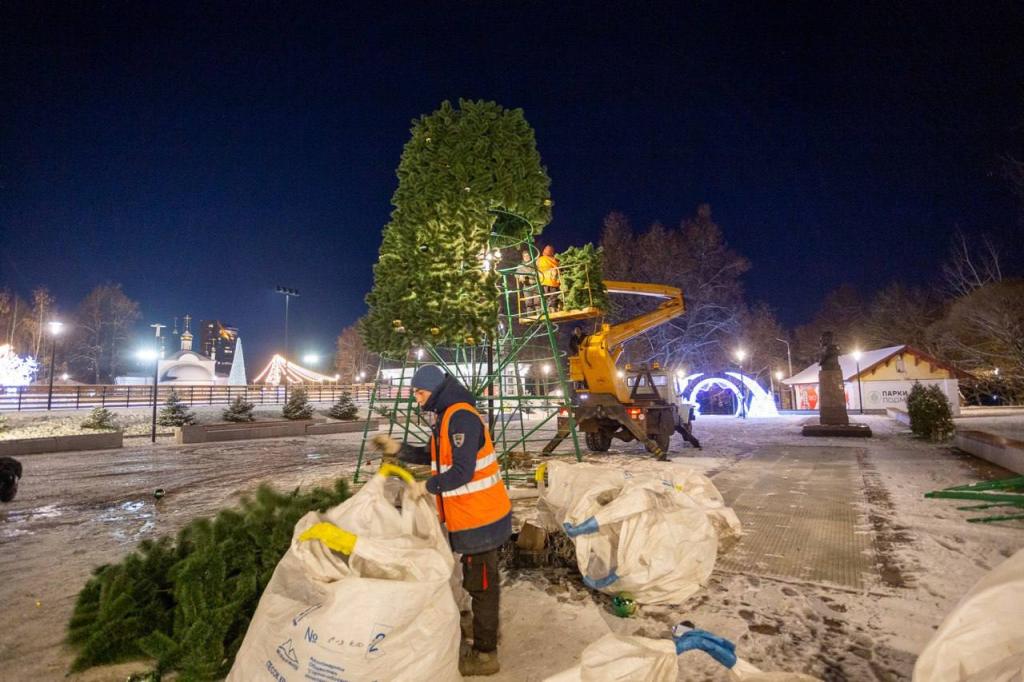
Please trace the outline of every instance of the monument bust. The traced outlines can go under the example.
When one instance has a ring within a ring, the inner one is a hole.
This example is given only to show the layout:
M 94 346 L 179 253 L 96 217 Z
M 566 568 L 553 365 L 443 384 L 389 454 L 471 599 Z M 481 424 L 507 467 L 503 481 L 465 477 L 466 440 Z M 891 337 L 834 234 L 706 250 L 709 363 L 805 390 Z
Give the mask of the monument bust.
M 821 347 L 820 370 L 841 370 L 838 359 L 839 355 L 839 347 L 834 343 L 832 331 L 824 331 L 821 336 L 819 342 Z

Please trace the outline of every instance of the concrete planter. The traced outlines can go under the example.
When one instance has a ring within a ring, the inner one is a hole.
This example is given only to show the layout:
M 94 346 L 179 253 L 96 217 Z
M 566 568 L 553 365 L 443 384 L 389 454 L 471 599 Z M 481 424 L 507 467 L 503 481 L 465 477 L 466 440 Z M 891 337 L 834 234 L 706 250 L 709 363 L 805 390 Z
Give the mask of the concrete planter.
M 312 420 L 275 420 L 243 423 L 223 423 L 174 427 L 175 439 L 178 444 L 185 444 L 297 436 L 304 436 L 308 425 L 316 423 Z
M 0 456 L 13 456 L 42 453 L 74 451 L 99 450 L 121 448 L 123 444 L 123 431 L 108 431 L 94 433 L 47 437 L 7 440 L 0 440 Z
M 306 430 L 306 435 L 322 435 L 357 432 L 361 433 L 366 426 L 366 420 L 355 420 L 353 421 L 336 421 L 313 424 L 309 425 Z M 376 430 L 380 427 L 378 420 L 371 420 L 368 430 Z
M 954 447 L 1019 474 L 1024 474 L 1024 442 L 1005 437 L 987 432 L 967 430 L 956 430 L 953 442 Z
M 362 432 L 366 421 L 340 422 L 326 422 L 322 417 L 309 420 L 281 420 L 240 423 L 224 423 L 186 426 L 174 428 L 176 443 L 186 444 L 256 439 L 357 432 Z M 377 422 L 373 421 L 371 428 L 377 429 Z

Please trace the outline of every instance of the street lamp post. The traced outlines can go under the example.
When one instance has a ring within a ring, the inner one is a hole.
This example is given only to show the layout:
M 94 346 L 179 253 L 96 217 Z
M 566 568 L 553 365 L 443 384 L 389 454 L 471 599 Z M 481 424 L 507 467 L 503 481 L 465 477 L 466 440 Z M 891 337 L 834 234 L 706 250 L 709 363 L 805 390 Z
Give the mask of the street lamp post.
M 853 352 L 852 354 L 855 360 L 858 386 L 858 393 L 859 413 L 864 414 L 862 395 L 861 379 L 860 372 L 859 361 L 863 355 L 859 349 Z
M 276 292 L 285 296 L 286 305 L 285 306 L 285 337 L 284 352 L 285 361 L 287 364 L 289 349 L 289 302 L 291 297 L 297 297 L 301 294 L 297 289 L 287 288 L 289 287 L 276 286 Z
M 158 323 L 150 325 L 154 329 L 156 342 L 152 353 L 154 366 L 153 383 L 153 397 L 151 427 L 151 442 L 155 444 L 156 440 L 157 411 L 158 393 L 158 379 L 160 352 L 159 350 L 160 344 L 161 329 L 167 326 Z
M 47 410 L 51 410 L 52 404 L 53 387 L 55 368 L 55 353 L 57 342 L 57 338 L 61 332 L 63 327 L 63 323 L 55 320 L 48 323 L 52 338 L 51 349 L 49 384 Z
M 747 356 L 746 351 L 741 348 L 736 351 L 736 357 L 740 368 L 742 395 L 741 402 L 741 417 L 746 420 L 747 417 L 747 396 L 744 367 L 744 361 Z
M 793 372 L 790 343 L 786 339 L 778 338 L 776 340 L 785 344 L 787 348 L 788 375 L 789 379 L 793 376 Z M 791 399 L 791 408 L 796 409 L 795 391 L 795 387 L 790 385 Z M 780 404 L 781 402 L 781 395 L 780 397 Z

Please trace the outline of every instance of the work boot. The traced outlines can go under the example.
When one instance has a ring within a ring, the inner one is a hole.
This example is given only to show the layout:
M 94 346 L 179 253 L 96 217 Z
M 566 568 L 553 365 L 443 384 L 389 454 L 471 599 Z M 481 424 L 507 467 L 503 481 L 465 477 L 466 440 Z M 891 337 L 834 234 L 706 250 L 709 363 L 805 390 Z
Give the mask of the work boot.
M 500 665 L 498 660 L 497 651 L 489 652 L 482 652 L 472 648 L 459 659 L 459 671 L 461 675 L 466 677 L 479 676 L 486 676 L 495 674 L 500 671 Z

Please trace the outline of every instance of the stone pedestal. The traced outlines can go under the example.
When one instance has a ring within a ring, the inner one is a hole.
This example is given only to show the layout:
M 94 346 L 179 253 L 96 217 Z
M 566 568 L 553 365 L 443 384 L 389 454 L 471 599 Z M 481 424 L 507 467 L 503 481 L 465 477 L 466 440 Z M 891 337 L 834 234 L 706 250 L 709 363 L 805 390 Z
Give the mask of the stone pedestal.
M 850 424 L 847 412 L 843 377 L 840 369 L 822 369 L 819 373 L 818 391 L 819 395 L 819 424 L 808 424 L 802 427 L 802 435 L 814 437 L 872 437 L 871 428 L 864 424 Z
M 846 408 L 845 392 L 842 373 L 841 369 L 822 369 L 819 373 L 818 393 L 819 397 L 819 420 L 821 425 L 837 425 L 844 426 L 850 424 Z

